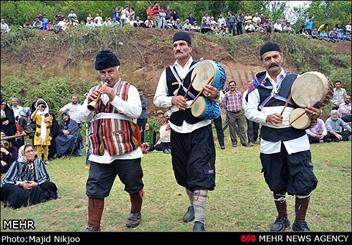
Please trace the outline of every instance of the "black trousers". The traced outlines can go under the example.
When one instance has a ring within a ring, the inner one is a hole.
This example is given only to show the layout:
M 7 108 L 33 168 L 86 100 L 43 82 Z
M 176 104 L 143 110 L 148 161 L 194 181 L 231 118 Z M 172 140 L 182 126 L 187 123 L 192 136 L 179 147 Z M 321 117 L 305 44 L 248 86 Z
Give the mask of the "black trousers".
M 211 126 L 212 125 L 208 125 L 192 132 L 183 134 L 172 130 L 171 133 L 171 150 L 173 170 L 178 184 L 192 191 L 206 189 L 213 190 L 215 186 L 215 149 Z
M 247 128 L 248 142 L 251 143 L 255 143 L 258 137 L 259 124 L 253 121 L 251 121 L 247 119 L 246 118 L 247 122 Z
M 218 118 L 213 120 L 216 130 L 217 134 L 218 141 L 220 146 L 225 146 L 224 141 L 224 134 L 222 126 L 222 121 L 221 114 Z

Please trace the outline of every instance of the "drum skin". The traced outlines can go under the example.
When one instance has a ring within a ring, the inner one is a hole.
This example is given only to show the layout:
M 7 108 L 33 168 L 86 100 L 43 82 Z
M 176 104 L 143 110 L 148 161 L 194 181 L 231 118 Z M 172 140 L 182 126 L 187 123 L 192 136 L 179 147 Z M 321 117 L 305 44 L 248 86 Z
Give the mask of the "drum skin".
M 310 106 L 312 106 L 318 102 L 325 102 L 325 98 L 326 98 L 330 90 L 331 90 L 329 82 L 325 75 L 321 73 L 313 71 L 314 72 L 307 72 L 299 76 L 294 82 L 291 89 L 291 93 L 293 101 L 300 107 L 304 108 Z
M 301 108 L 295 108 L 290 114 L 289 121 L 291 126 L 297 129 L 305 129 L 309 127 L 311 123 L 311 120 L 305 112 L 305 109 Z M 295 119 L 299 117 L 300 117 L 299 119 L 295 120 Z M 301 114 L 304 113 L 303 115 Z
M 215 102 L 200 96 L 192 106 L 191 108 L 191 112 L 194 117 L 196 117 L 204 119 L 215 119 L 219 117 L 221 113 L 221 111 L 219 105 Z
M 192 73 L 191 79 L 192 81 L 196 73 L 197 75 L 192 84 L 192 87 L 197 91 L 201 91 L 206 84 L 210 79 L 210 78 L 214 76 L 213 82 L 210 84 L 219 90 L 223 90 L 226 79 L 226 74 L 224 70 L 219 63 L 215 62 L 211 60 L 203 60 L 199 62 L 198 62 L 194 69 Z

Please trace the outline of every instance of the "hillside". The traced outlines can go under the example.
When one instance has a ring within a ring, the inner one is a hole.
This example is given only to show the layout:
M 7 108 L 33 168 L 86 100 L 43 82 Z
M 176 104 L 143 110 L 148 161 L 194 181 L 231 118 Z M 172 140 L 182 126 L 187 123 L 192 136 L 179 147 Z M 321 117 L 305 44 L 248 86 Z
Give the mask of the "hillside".
M 1 35 L 1 93 L 7 98 L 16 95 L 27 105 L 36 98 L 43 97 L 53 104 L 52 108 L 56 109 L 68 102 L 72 93 L 77 93 L 83 100 L 83 94 L 98 81 L 94 66 L 94 60 L 97 49 L 108 48 L 117 53 L 121 62 L 122 78 L 127 80 L 139 87 L 143 87 L 151 101 L 160 75 L 165 66 L 170 65 L 174 62 L 171 40 L 174 30 L 157 30 L 126 28 L 120 29 L 102 28 L 100 29 L 74 29 L 59 33 L 25 30 L 18 32 L 12 32 Z M 282 34 L 267 34 L 257 33 L 238 36 L 219 37 L 193 33 L 193 55 L 195 59 L 203 58 L 216 60 L 222 63 L 227 75 L 227 80 L 237 80 L 242 90 L 246 83 L 253 78 L 254 74 L 262 69 L 257 55 L 260 46 L 267 40 L 271 39 L 280 43 L 284 51 L 286 63 L 285 67 L 292 71 L 302 72 L 316 70 L 324 73 L 332 80 L 341 79 L 350 93 L 351 42 L 344 42 L 335 44 L 316 40 L 309 40 L 296 35 Z

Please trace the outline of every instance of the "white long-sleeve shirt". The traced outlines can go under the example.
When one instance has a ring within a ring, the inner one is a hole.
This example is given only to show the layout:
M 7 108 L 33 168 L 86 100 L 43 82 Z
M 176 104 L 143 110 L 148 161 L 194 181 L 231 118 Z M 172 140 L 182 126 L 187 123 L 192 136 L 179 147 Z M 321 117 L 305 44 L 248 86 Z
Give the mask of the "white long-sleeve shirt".
M 170 108 L 171 113 L 175 112 L 179 110 L 176 106 L 172 106 L 171 100 L 173 96 L 168 96 L 168 90 L 166 78 L 166 70 L 164 70 L 160 77 L 156 92 L 154 98 L 153 102 L 157 107 Z M 175 131 L 179 133 L 189 133 L 195 131 L 195 130 L 208 125 L 211 124 L 211 120 L 206 119 L 194 124 L 190 124 L 185 121 L 183 123 L 180 127 L 170 122 L 169 123 L 171 128 Z M 173 64 L 176 70 L 181 79 L 183 79 L 187 76 L 193 60 L 191 56 L 183 68 L 177 61 Z M 220 96 L 217 102 L 221 100 L 224 94 L 220 91 Z M 193 100 L 190 100 L 186 102 L 190 106 Z
M 283 124 L 278 126 L 265 122 L 268 115 L 276 113 L 280 114 L 284 106 L 264 107 L 262 111 L 257 110 L 260 103 L 260 96 L 257 88 L 248 94 L 248 102 L 245 108 L 245 113 L 246 117 L 250 120 L 272 128 L 277 128 L 290 127 L 288 121 L 289 115 L 293 109 L 286 107 L 286 108 L 283 114 Z M 287 141 L 272 142 L 261 139 L 261 145 L 260 149 L 261 153 L 268 154 L 272 154 L 277 153 L 281 151 L 281 144 L 283 143 L 289 155 L 290 154 L 302 151 L 309 150 L 310 146 L 308 137 L 305 133 L 305 135 L 298 138 Z M 277 83 L 272 79 L 268 73 L 266 73 L 266 76 L 272 84 L 274 88 L 285 78 L 287 74 L 282 70 L 277 79 Z
M 139 92 L 138 92 L 137 88 L 130 84 L 128 92 L 128 97 L 127 101 L 122 100 L 122 99 L 116 95 L 111 103 L 117 110 L 119 112 L 128 118 L 136 122 L 142 111 L 142 109 Z M 94 162 L 101 163 L 105 163 L 105 164 L 113 162 L 115 160 L 132 159 L 136 159 L 144 156 L 139 146 L 137 149 L 131 152 L 122 155 L 114 156 L 110 156 L 106 149 L 103 156 L 96 155 L 92 153 L 89 157 L 89 160 Z M 91 111 L 87 108 L 88 100 L 86 99 L 83 104 L 80 115 L 82 121 L 89 121 L 93 119 L 96 113 Z M 105 106 L 109 102 L 109 98 L 107 94 L 102 94 L 100 98 Z M 115 93 L 118 85 L 121 81 L 121 79 L 113 87 Z M 114 112 L 110 114 L 115 114 Z

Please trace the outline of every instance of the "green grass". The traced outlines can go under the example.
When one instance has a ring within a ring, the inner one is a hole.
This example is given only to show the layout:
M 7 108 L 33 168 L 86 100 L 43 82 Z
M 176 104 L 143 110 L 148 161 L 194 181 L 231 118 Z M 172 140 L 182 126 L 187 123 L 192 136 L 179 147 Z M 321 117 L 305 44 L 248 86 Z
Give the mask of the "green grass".
M 268 231 L 276 215 L 272 195 L 266 184 L 260 171 L 261 167 L 259 159 L 259 145 L 250 148 L 238 147 L 235 153 L 231 148 L 228 136 L 225 143 L 229 146 L 224 150 L 217 149 L 217 185 L 215 190 L 209 193 L 206 220 L 207 231 Z M 313 161 L 316 175 L 319 181 L 317 189 L 313 192 L 307 217 L 312 231 L 351 231 L 351 143 L 347 142 L 312 145 Z M 31 219 L 35 221 L 36 231 L 82 231 L 86 224 L 87 210 L 87 199 L 85 193 L 85 186 L 88 170 L 85 166 L 85 157 L 74 157 L 71 159 L 55 160 L 46 166 L 53 182 L 57 184 L 59 192 L 59 198 L 42 204 L 14 210 L 9 208 L 1 208 L 1 224 L 4 219 Z M 173 175 L 170 155 L 159 153 L 149 153 L 142 158 L 142 165 L 144 173 L 145 195 L 142 212 L 143 218 L 141 225 L 131 231 L 191 231 L 192 223 L 186 224 L 182 223 L 182 217 L 188 205 L 188 199 L 183 188 L 177 185 Z M 102 231 L 130 231 L 124 226 L 129 210 L 129 196 L 123 189 L 124 187 L 117 177 L 110 195 L 105 201 L 105 208 L 102 220 Z M 294 219 L 294 197 L 288 196 L 289 217 L 292 223 Z

